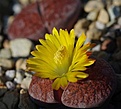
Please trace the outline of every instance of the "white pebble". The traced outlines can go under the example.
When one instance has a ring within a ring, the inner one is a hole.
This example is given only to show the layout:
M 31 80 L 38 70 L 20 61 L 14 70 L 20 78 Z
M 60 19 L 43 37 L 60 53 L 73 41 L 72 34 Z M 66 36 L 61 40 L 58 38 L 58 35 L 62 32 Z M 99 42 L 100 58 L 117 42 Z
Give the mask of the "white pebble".
M 21 88 L 25 89 L 29 89 L 30 84 L 32 79 L 31 77 L 27 77 L 23 79 L 21 83 Z
M 8 81 L 4 84 L 6 84 L 7 88 L 11 90 L 15 89 L 15 84 L 13 82 L 9 81 Z
M 25 72 L 21 70 L 17 70 L 16 75 L 15 79 L 14 77 L 14 82 L 15 82 L 19 84 L 21 83 L 25 75 Z
M 12 80 L 15 76 L 15 70 L 8 70 L 5 72 L 5 76 L 7 80 Z
M 15 14 L 17 14 L 21 12 L 22 8 L 20 4 L 16 4 L 13 6 L 13 10 Z
M 97 21 L 96 24 L 96 28 L 100 30 L 106 29 L 104 28 L 107 26 L 104 26 L 106 25 L 101 22 Z

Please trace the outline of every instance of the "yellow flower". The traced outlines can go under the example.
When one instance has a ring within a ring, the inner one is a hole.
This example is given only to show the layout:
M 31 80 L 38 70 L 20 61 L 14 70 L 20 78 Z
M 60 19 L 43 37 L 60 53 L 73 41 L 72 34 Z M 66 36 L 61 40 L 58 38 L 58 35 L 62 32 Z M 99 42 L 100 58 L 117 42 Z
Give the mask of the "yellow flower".
M 43 39 L 38 40 L 40 41 L 41 45 L 36 45 L 36 50 L 31 52 L 31 54 L 35 57 L 27 59 L 27 64 L 28 70 L 31 70 L 36 72 L 35 75 L 42 78 L 48 78 L 54 81 L 52 85 L 53 89 L 58 90 L 61 86 L 62 88 L 66 86 L 67 86 L 68 82 L 76 82 L 81 79 L 87 78 L 88 76 L 89 75 L 83 72 L 88 68 L 85 67 L 92 65 L 95 61 L 94 59 L 90 59 L 89 56 L 90 54 L 88 50 L 89 49 L 93 47 L 93 44 L 89 43 L 88 44 L 84 44 L 86 37 L 83 32 L 77 41 L 76 43 L 75 38 L 74 30 L 72 29 L 69 34 L 67 30 L 62 30 L 61 28 L 59 32 L 54 28 L 53 27 L 52 34 L 46 34 L 45 36 L 45 40 Z

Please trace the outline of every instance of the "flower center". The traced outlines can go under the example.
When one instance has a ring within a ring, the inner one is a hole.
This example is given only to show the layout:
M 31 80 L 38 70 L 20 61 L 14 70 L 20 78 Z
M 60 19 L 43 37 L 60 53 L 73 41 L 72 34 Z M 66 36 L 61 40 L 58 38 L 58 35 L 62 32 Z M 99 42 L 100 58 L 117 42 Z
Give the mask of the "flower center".
M 62 64 L 62 62 L 64 59 L 67 53 L 66 48 L 65 46 L 61 46 L 56 52 L 54 55 L 54 60 L 56 64 Z

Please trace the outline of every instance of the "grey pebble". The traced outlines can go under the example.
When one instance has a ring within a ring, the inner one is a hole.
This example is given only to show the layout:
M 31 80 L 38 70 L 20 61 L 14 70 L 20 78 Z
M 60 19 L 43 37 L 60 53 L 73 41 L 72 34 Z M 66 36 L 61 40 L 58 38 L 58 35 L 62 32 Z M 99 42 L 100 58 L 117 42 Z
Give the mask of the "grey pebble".
M 7 80 L 12 80 L 15 76 L 15 70 L 8 70 L 5 72 L 5 76 Z

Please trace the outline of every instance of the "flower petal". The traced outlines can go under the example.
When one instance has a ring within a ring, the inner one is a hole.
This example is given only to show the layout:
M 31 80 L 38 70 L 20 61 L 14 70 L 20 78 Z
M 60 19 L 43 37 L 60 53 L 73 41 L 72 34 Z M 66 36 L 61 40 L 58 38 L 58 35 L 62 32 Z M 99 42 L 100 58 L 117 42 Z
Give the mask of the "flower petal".
M 68 82 L 67 81 L 67 77 L 63 76 L 61 79 L 61 85 L 63 88 L 67 86 Z
M 62 79 L 58 78 L 56 79 L 55 79 L 52 85 L 52 88 L 56 90 L 58 90 L 59 89 L 61 85 L 61 81 L 60 80 Z

